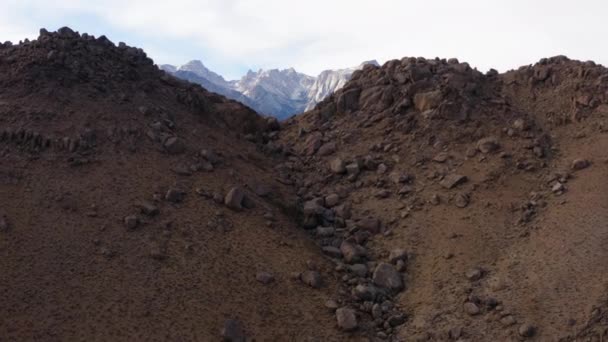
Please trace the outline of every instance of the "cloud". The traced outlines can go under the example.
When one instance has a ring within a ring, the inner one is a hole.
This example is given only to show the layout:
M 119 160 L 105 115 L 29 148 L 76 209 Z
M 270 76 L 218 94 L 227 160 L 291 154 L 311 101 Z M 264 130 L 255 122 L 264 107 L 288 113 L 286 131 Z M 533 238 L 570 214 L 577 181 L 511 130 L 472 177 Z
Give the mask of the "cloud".
M 26 0 L 20 1 L 8 0 L 0 17 L 0 32 L 10 38 L 37 31 L 32 25 L 49 17 L 93 16 L 120 36 L 113 39 L 125 40 L 135 36 L 158 62 L 182 63 L 178 58 L 200 58 L 223 73 L 233 74 L 244 67 L 293 67 L 313 75 L 324 69 L 349 66 L 368 59 L 386 60 L 405 56 L 456 57 L 484 70 L 493 67 L 503 70 L 534 62 L 542 57 L 558 54 L 566 54 L 575 58 L 608 61 L 608 49 L 602 44 L 608 28 L 603 22 L 608 5 L 602 0 L 581 0 L 575 4 L 562 0 L 522 0 L 500 1 L 496 0 L 426 1 L 396 0 L 320 0 L 295 1 L 275 0 L 179 0 L 166 1 L 122 0 L 90 1 L 72 0 L 42 1 Z

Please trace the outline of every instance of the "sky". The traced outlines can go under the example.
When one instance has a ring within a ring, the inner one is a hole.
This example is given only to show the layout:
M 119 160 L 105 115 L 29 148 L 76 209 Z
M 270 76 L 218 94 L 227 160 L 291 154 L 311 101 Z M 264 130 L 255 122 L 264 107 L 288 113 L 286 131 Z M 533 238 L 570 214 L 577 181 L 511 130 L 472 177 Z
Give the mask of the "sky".
M 180 65 L 192 59 L 200 59 L 209 68 L 230 79 L 240 78 L 248 69 L 292 68 L 310 75 L 316 75 L 323 70 L 348 67 L 373 59 L 383 62 L 408 56 L 438 57 L 445 58 L 455 57 L 483 71 L 493 68 L 503 71 L 534 63 L 545 56 L 565 55 L 573 59 L 592 60 L 604 65 L 608 64 L 608 26 L 606 22 L 608 0 L 503 0 L 268 0 L 177 0 L 165 1 L 143 0 L 44 0 L 0 0 L 0 41 L 14 41 L 37 38 L 40 27 L 55 30 L 63 26 L 98 36 L 104 34 L 115 43 L 123 41 L 129 45 L 143 48 L 156 63 Z

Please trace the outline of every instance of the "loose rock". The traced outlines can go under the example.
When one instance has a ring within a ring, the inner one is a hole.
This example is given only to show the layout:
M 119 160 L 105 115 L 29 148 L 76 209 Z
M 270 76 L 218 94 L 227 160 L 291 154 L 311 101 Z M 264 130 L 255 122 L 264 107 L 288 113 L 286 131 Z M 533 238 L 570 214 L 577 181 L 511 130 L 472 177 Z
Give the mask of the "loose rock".
M 339 328 L 345 331 L 351 331 L 357 329 L 358 325 L 356 314 L 353 309 L 343 307 L 336 310 L 336 317 Z

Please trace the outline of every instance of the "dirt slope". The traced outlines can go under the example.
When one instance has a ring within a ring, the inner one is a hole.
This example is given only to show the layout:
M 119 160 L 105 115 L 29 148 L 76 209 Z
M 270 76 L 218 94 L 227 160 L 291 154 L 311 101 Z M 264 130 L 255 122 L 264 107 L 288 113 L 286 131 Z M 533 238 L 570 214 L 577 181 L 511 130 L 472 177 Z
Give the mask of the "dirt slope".
M 317 290 L 291 279 L 293 273 L 307 270 L 306 260 L 312 260 L 320 270 L 331 267 L 284 213 L 294 204 L 290 190 L 272 178 L 272 160 L 263 156 L 245 136 L 252 133 L 260 139 L 277 125 L 241 105 L 169 77 L 157 69 L 142 51 L 64 29 L 52 33 L 42 32 L 38 40 L 0 48 L 0 154 L 0 292 L 3 304 L 0 313 L 0 340 L 123 340 L 190 340 L 211 341 L 221 339 L 220 332 L 227 319 L 239 319 L 247 336 L 260 340 L 343 340 L 330 312 L 322 306 L 337 286 L 331 278 L 323 277 L 323 287 Z M 245 192 L 247 208 L 233 211 L 224 204 L 224 197 L 235 186 Z M 259 272 L 271 272 L 275 280 L 267 285 L 255 280 Z
M 340 223 L 345 226 L 345 238 L 366 226 L 360 223 L 370 216 L 382 221 L 381 230 L 364 245 L 376 260 L 386 260 L 391 249 L 407 250 L 406 289 L 394 299 L 408 317 L 405 323 L 392 331 L 394 340 L 457 340 L 484 341 L 529 339 L 548 341 L 603 334 L 601 324 L 606 285 L 605 249 L 607 190 L 603 181 L 608 171 L 605 147 L 608 140 L 605 130 L 608 70 L 591 63 L 572 61 L 560 56 L 504 74 L 491 71 L 484 75 L 455 60 L 430 60 L 411 58 L 388 62 L 380 68 L 370 66 L 355 74 L 352 81 L 313 110 L 286 123 L 279 142 L 283 149 L 299 156 L 302 167 L 291 175 L 299 187 L 298 193 L 304 201 L 339 193 L 340 202 L 352 207 L 352 214 Z M 362 305 L 361 316 L 374 315 Z

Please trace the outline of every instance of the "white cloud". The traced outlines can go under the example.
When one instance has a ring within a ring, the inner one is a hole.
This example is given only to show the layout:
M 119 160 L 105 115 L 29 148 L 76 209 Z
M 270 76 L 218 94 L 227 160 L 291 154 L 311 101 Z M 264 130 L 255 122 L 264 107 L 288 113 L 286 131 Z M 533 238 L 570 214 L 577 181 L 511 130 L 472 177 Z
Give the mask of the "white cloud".
M 384 60 L 406 56 L 457 57 L 483 69 L 493 67 L 503 70 L 534 62 L 542 57 L 565 53 L 574 58 L 608 62 L 608 49 L 602 40 L 608 35 L 608 26 L 603 23 L 608 4 L 600 0 L 582 0 L 575 3 L 562 0 L 517 0 L 505 1 L 493 0 L 429 1 L 393 0 L 315 0 L 297 1 L 275 0 L 178 0 L 169 1 L 125 0 L 88 1 L 76 0 L 40 1 L 28 0 L 20 1 L 8 0 L 0 17 L 0 32 L 10 38 L 33 31 L 31 21 L 23 20 L 16 26 L 10 12 L 25 13 L 32 8 L 48 15 L 88 13 L 96 15 L 116 30 L 153 38 L 155 42 L 166 40 L 167 44 L 150 46 L 149 50 L 168 57 L 185 55 L 175 52 L 185 47 L 169 45 L 174 41 L 186 41 L 211 55 L 188 57 L 214 61 L 226 67 L 232 64 L 266 67 L 293 67 L 314 75 L 323 69 L 354 65 L 366 59 Z M 183 62 L 174 60 L 159 60 L 159 62 Z

